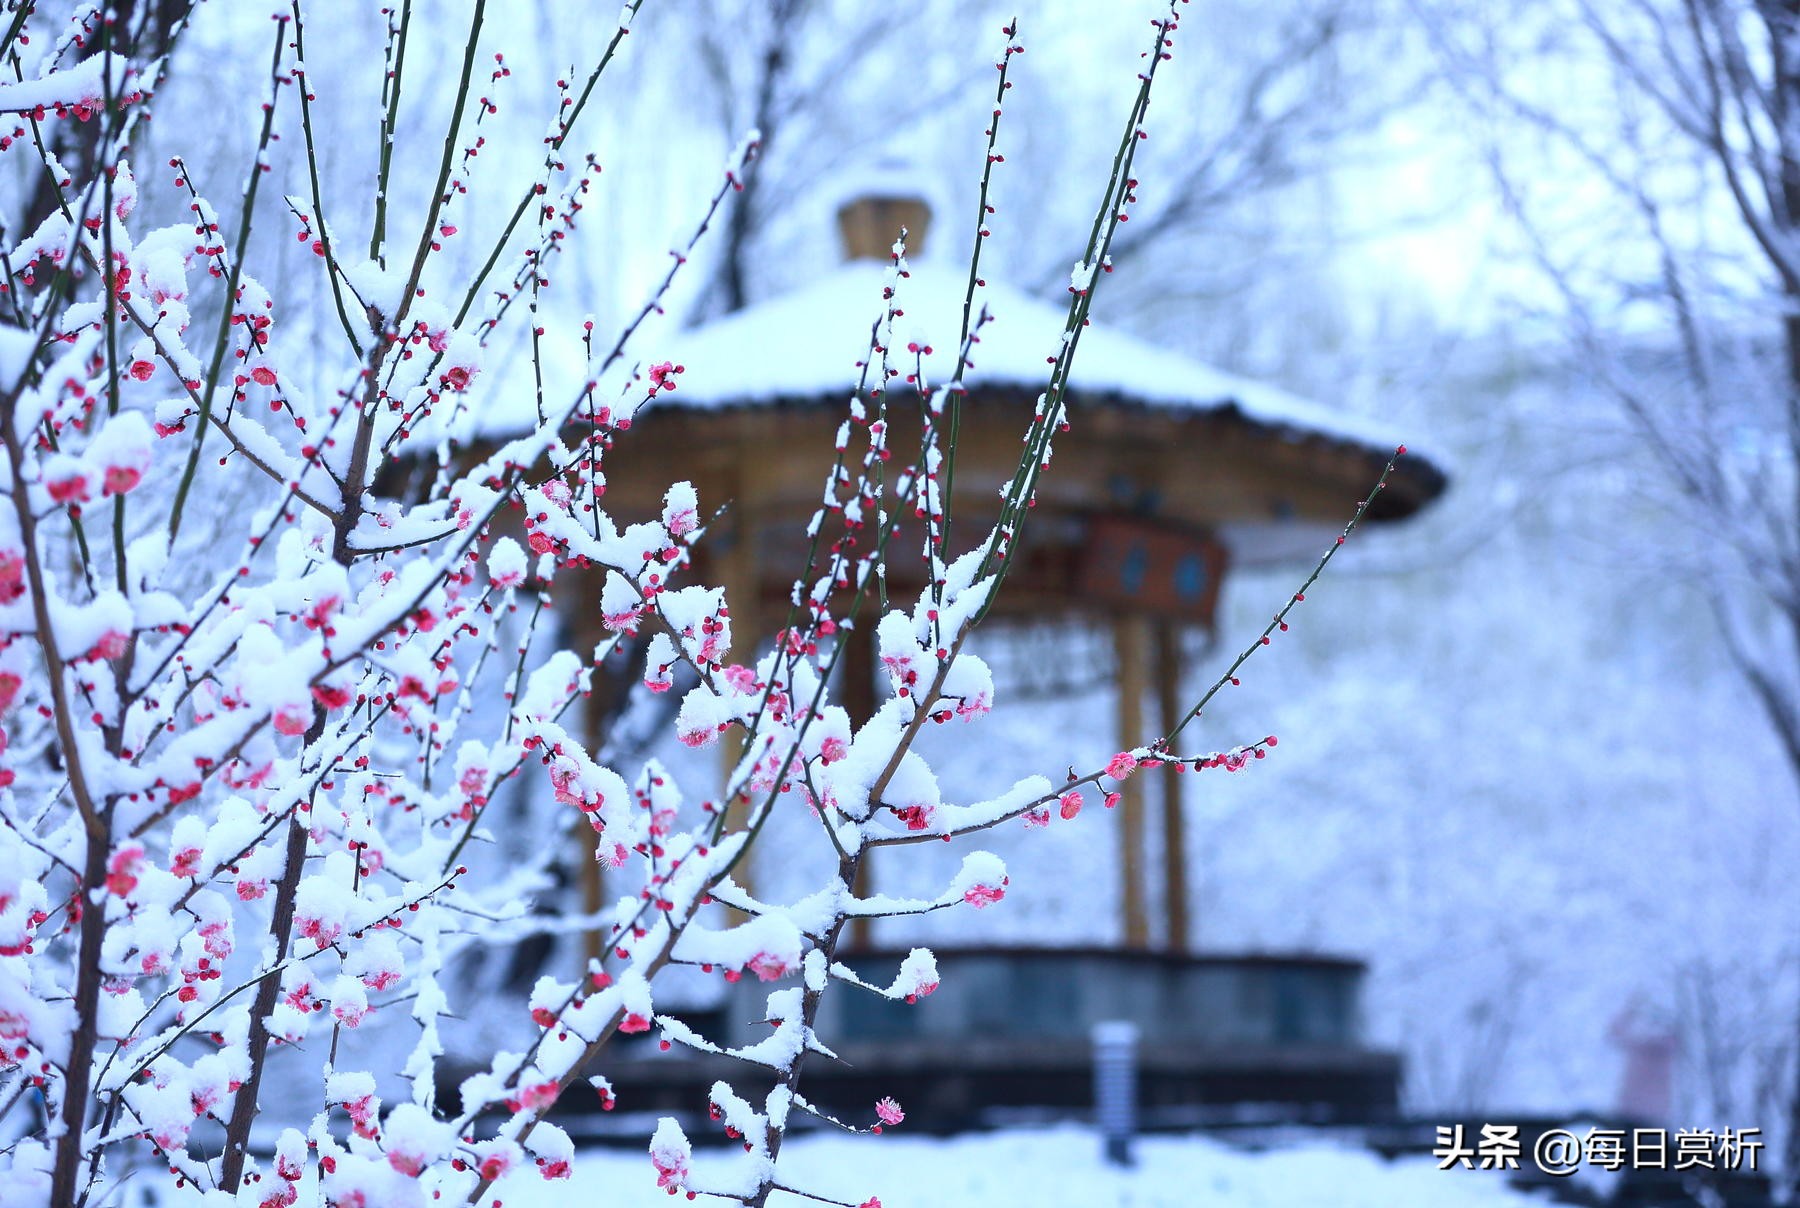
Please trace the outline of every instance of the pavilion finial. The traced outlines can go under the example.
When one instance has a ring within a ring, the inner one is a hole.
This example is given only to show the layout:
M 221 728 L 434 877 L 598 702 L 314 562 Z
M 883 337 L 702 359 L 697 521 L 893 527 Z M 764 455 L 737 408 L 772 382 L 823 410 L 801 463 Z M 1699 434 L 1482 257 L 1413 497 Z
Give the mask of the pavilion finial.
M 909 159 L 893 156 L 880 159 L 868 173 L 853 177 L 838 206 L 837 215 L 846 260 L 887 260 L 901 229 L 906 228 L 909 259 L 923 255 L 933 211 L 926 188 L 921 187 L 919 167 Z

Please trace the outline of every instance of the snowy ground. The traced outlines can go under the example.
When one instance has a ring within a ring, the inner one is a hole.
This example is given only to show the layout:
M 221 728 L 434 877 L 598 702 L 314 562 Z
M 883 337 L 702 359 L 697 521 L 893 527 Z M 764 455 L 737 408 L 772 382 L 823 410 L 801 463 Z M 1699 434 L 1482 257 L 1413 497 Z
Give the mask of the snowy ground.
M 1365 1151 L 1324 1143 L 1251 1153 L 1205 1138 L 1147 1138 L 1137 1144 L 1137 1168 L 1123 1172 L 1103 1164 L 1094 1133 L 1073 1127 L 972 1135 L 948 1139 L 820 1136 L 795 1138 L 782 1151 L 782 1171 L 794 1184 L 856 1204 L 876 1195 L 884 1208 L 1199 1208 L 1519 1208 L 1546 1201 L 1511 1190 L 1495 1172 L 1438 1170 L 1430 1157 L 1386 1161 Z M 562 1208 L 571 1203 L 598 1203 L 601 1192 L 609 1208 L 647 1208 L 677 1203 L 656 1188 L 649 1158 L 634 1151 L 585 1152 L 577 1161 L 572 1182 L 547 1183 L 529 1173 L 501 1191 L 506 1208 Z M 702 1177 L 712 1151 L 703 1151 L 695 1158 L 696 1175 Z M 800 1205 L 798 1197 L 778 1196 L 772 1203 Z

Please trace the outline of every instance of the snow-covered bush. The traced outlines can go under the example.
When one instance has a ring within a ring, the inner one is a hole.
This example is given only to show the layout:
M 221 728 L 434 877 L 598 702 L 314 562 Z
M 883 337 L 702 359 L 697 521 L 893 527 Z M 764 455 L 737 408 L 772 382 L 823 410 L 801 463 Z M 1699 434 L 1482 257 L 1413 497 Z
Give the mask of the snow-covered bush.
M 436 176 L 401 202 L 391 167 L 413 6 L 386 11 L 388 45 L 369 47 L 368 71 L 383 78 L 381 165 L 367 214 L 328 212 L 304 42 L 319 37 L 298 0 L 269 10 L 267 93 L 250 102 L 258 142 L 238 201 L 216 208 L 182 158 L 132 166 L 127 149 L 189 20 L 143 4 L 114 21 L 81 4 L 65 24 L 21 14 L 0 33 L 0 53 L 26 82 L 0 85 L 1 151 L 45 167 L 51 205 L 32 229 L 7 233 L 0 307 L 0 802 L 0 1180 L 9 1203 L 88 1204 L 143 1166 L 220 1203 L 382 1205 L 486 1201 L 503 1178 L 567 1178 L 572 1145 L 544 1116 L 617 1033 L 718 1051 L 656 1006 L 656 975 L 672 963 L 769 981 L 768 1036 L 734 1055 L 776 1071 L 776 1089 L 757 1104 L 718 1084 L 712 1112 L 747 1148 L 738 1162 L 699 1160 L 672 1121 L 655 1130 L 646 1177 L 669 1189 L 764 1203 L 809 1055 L 830 1053 L 810 1025 L 832 982 L 911 1001 L 937 987 L 931 955 L 915 951 L 892 986 L 868 986 L 834 956 L 849 920 L 990 905 L 1006 894 L 1005 867 L 976 851 L 935 898 L 858 900 L 852 885 L 871 847 L 973 834 L 1009 818 L 1072 817 L 1147 762 L 1241 765 L 1252 750 L 1184 757 L 1166 735 L 1081 776 L 1027 779 L 995 801 L 956 804 L 912 746 L 925 725 L 978 721 L 992 704 L 992 678 L 960 648 L 994 596 L 1067 412 L 1061 399 L 1098 278 L 1078 270 L 1065 329 L 996 527 L 957 551 L 945 532 L 957 378 L 893 397 L 876 387 L 924 368 L 887 336 L 907 285 L 898 243 L 840 465 L 826 466 L 814 564 L 797 569 L 795 620 L 773 636 L 734 633 L 723 591 L 683 579 L 716 501 L 672 481 L 661 518 L 619 527 L 603 507 L 604 460 L 638 408 L 680 379 L 634 336 L 754 163 L 755 135 L 736 152 L 658 291 L 611 340 L 588 330 L 582 388 L 558 399 L 542 386 L 545 266 L 576 233 L 594 171 L 569 145 L 642 0 L 628 4 L 587 77 L 564 80 L 536 178 L 482 193 L 470 166 L 487 138 L 481 42 L 485 3 L 474 5 Z M 526 1005 L 536 1038 L 463 1083 L 454 1115 L 438 1106 L 439 1021 L 460 1009 L 447 962 L 491 923 L 521 917 L 557 843 L 545 835 L 534 860 L 490 860 L 504 787 L 565 827 L 584 819 L 623 899 L 595 923 L 611 940 L 577 985 L 542 980 Z M 596 666 L 640 642 L 650 688 L 687 687 L 675 726 L 694 745 L 731 733 L 743 754 L 724 793 L 743 813 L 688 806 L 665 771 L 603 767 L 578 739 L 581 701 Z M 731 877 L 773 810 L 811 805 L 837 873 L 798 902 L 759 902 Z M 285 202 L 313 271 L 270 290 L 245 260 L 270 147 L 283 131 L 304 141 L 311 191 Z M 1173 5 L 1151 44 L 1081 265 L 1099 265 L 1130 205 L 1148 95 L 1175 27 Z M 875 626 L 889 691 L 872 720 L 853 731 L 827 689 L 847 626 Z M 310 1126 L 251 1139 L 273 1052 L 310 1053 L 310 1082 L 281 1088 L 315 1109 Z M 460 441 L 459 416 L 521 398 L 536 423 L 498 447 Z M 345 1037 L 390 1011 L 414 1021 L 380 1067 L 339 1065 Z M 877 606 L 878 565 L 905 556 L 928 562 L 924 597 Z M 552 621 L 572 607 L 600 608 L 610 635 L 596 649 L 570 648 Z M 491 244 L 458 261 L 443 254 L 473 213 L 510 215 Z M 888 448 L 887 408 L 908 405 L 929 416 L 920 449 Z M 481 371 L 500 346 L 529 348 L 535 382 Z M 139 221 L 140 188 L 189 215 L 158 229 Z M 377 492 L 384 469 L 432 466 L 426 487 Z M 888 548 L 901 510 L 925 519 L 922 549 Z M 327 327 L 289 341 L 283 318 L 315 301 Z M 605 574 L 599 602 L 564 591 L 575 569 Z M 987 319 L 976 299 L 959 334 L 964 359 Z M 903 1107 L 884 1098 L 860 1126 L 900 1123 Z M 1008 27 L 997 99 L 1016 45 Z

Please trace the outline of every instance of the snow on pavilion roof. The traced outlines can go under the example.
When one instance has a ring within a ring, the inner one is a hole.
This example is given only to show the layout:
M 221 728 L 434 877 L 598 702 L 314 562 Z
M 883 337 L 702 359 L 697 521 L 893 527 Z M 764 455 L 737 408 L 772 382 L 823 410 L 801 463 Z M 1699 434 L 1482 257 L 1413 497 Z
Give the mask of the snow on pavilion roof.
M 707 408 L 836 401 L 848 396 L 858 377 L 855 363 L 867 354 L 872 323 L 881 313 L 885 265 L 862 260 L 838 267 L 813 284 L 655 343 L 654 358 L 684 365 L 676 391 L 660 396 L 655 407 Z M 1298 436 L 1323 436 L 1386 455 L 1400 442 L 1397 436 L 1374 424 L 1212 367 L 1095 323 L 1083 333 L 1071 380 L 1072 395 L 1090 400 L 1205 412 L 1234 410 L 1252 423 Z M 967 385 L 1043 391 L 1065 322 L 1066 310 L 991 281 L 976 296 L 994 315 L 972 352 Z M 893 368 L 911 371 L 910 341 L 933 348 L 925 364 L 927 381 L 945 381 L 953 367 L 967 278 L 963 269 L 929 262 L 913 266 L 899 287 Z
M 867 356 L 872 325 L 882 313 L 887 264 L 860 259 L 833 267 L 810 284 L 694 329 L 644 332 L 631 351 L 640 366 L 669 361 L 684 366 L 673 391 L 663 391 L 647 408 L 655 412 L 842 405 L 858 381 L 857 362 Z M 1381 425 L 1223 371 L 1095 322 L 1083 334 L 1070 385 L 1078 432 L 1082 407 L 1146 407 L 1226 417 L 1289 441 L 1324 440 L 1384 460 L 1406 437 Z M 1048 303 L 991 280 L 975 297 L 992 315 L 972 353 L 968 387 L 1017 391 L 1033 398 L 1044 390 L 1066 320 L 1066 305 Z M 909 341 L 934 349 L 924 362 L 928 382 L 943 383 L 953 367 L 967 281 L 966 268 L 928 258 L 912 265 L 899 287 L 893 367 L 910 373 Z M 518 385 L 489 396 L 486 406 L 450 418 L 450 429 L 459 439 L 504 437 L 531 427 L 535 412 L 529 365 L 515 348 L 488 370 Z M 544 337 L 544 395 L 554 405 L 579 394 L 586 361 L 580 346 L 551 332 Z M 1407 474 L 1419 477 L 1426 501 L 1443 489 L 1443 462 L 1408 440 Z M 624 376 L 622 367 L 599 384 L 598 398 L 617 404 Z

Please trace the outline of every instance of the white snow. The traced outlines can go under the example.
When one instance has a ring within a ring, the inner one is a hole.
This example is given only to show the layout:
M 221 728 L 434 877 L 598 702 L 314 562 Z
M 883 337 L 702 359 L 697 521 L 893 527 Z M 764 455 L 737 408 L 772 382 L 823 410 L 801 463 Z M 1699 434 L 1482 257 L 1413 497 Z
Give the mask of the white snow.
M 37 348 L 37 341 L 33 333 L 10 327 L 0 327 L 0 388 L 9 391 L 15 389 L 22 379 Z
M 855 362 L 867 355 L 871 326 L 880 313 L 887 265 L 865 261 L 844 265 L 806 287 L 655 343 L 655 357 L 684 365 L 679 390 L 659 394 L 650 408 L 696 408 L 837 400 L 856 380 Z M 1075 396 L 1114 398 L 1160 407 L 1203 412 L 1234 408 L 1252 422 L 1298 435 L 1322 434 L 1387 453 L 1402 437 L 1368 421 L 1222 371 L 1095 322 L 1083 333 L 1070 384 Z M 994 314 L 972 351 L 968 385 L 1042 390 L 1049 379 L 1049 359 L 1060 347 L 1067 307 L 1041 301 L 992 279 L 975 297 Z M 966 268 L 927 262 L 910 266 L 897 297 L 904 314 L 894 321 L 895 365 L 912 363 L 905 345 L 913 340 L 933 350 L 924 360 L 928 381 L 946 382 L 953 368 L 967 281 Z M 515 406 L 495 408 L 490 431 L 522 425 L 527 413 Z
M 126 62 L 94 54 L 66 68 L 53 71 L 39 79 L 0 84 L 0 112 L 21 113 L 40 107 L 98 105 L 104 97 L 103 72 L 109 61 L 113 66 L 112 90 L 117 95 L 124 82 Z
M 1191 1208 L 1199 1203 L 1245 1208 L 1518 1208 L 1544 1201 L 1510 1189 L 1501 1174 L 1491 1171 L 1439 1171 L 1429 1156 L 1388 1161 L 1372 1153 L 1324 1141 L 1251 1153 L 1208 1138 L 1151 1136 L 1137 1141 L 1137 1168 L 1125 1171 L 1104 1165 L 1095 1133 L 1067 1126 L 932 1139 L 890 1134 L 874 1137 L 806 1136 L 791 1138 L 781 1151 L 782 1181 L 856 1205 L 877 1196 L 883 1208 L 1089 1208 L 1128 1204 L 1135 1208 Z M 495 1189 L 508 1208 L 556 1208 L 601 1197 L 614 1208 L 647 1208 L 672 1202 L 641 1152 L 611 1151 L 579 1154 L 569 1182 L 548 1182 L 528 1169 Z M 720 1160 L 714 1151 L 700 1150 L 691 1159 L 697 1175 Z M 771 1203 L 799 1204 L 794 1197 L 778 1196 Z

